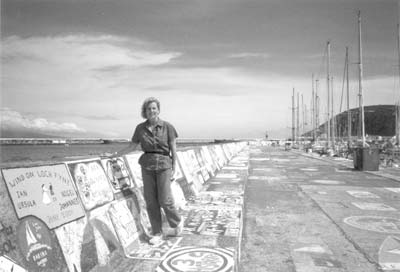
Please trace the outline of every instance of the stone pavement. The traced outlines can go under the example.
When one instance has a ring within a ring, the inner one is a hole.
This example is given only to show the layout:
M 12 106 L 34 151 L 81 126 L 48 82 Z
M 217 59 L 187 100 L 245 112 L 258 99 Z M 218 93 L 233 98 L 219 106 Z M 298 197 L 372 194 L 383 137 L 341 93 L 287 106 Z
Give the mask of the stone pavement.
M 316 159 L 301 155 L 297 152 L 290 152 L 277 148 L 254 145 L 250 151 L 249 173 L 244 196 L 244 219 L 242 249 L 240 264 L 240 271 L 305 271 L 309 272 L 336 271 L 366 272 L 373 271 L 400 271 L 400 183 L 392 179 L 354 170 L 326 159 Z

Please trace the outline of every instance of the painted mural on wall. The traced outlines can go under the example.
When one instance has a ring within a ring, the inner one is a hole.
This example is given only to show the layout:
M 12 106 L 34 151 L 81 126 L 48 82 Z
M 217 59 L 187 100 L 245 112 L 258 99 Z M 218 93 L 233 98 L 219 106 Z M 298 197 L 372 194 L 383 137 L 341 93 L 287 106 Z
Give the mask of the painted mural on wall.
M 108 204 L 92 210 L 88 216 L 89 220 L 85 217 L 60 227 L 55 230 L 56 234 L 61 246 L 68 267 L 70 271 L 84 272 L 89 271 L 96 267 L 105 267 L 109 262 L 113 253 L 121 249 L 121 247 L 114 228 L 108 213 L 110 205 Z
M 16 212 L 19 219 L 29 215 L 34 215 L 40 219 L 51 229 L 84 216 L 84 211 L 66 167 L 63 163 L 58 165 L 42 166 L 38 167 L 3 169 L 2 172 Z
M 194 149 L 193 152 L 199 165 L 200 165 L 201 173 L 205 181 L 206 181 L 210 178 L 210 174 L 208 170 L 204 159 L 201 153 L 200 149 Z
M 201 155 L 204 159 L 205 164 L 207 169 L 210 174 L 210 176 L 214 176 L 216 171 L 218 170 L 215 163 L 214 162 L 208 149 L 206 146 L 202 146 L 200 150 Z
M 141 170 L 141 167 L 138 161 L 140 157 L 143 153 L 132 153 L 124 156 L 132 176 L 134 180 L 136 187 L 143 187 L 143 182 Z
M 124 200 L 113 203 L 110 207 L 109 214 L 120 242 L 123 248 L 124 252 L 126 256 L 136 248 L 137 244 L 133 243 L 139 238 L 140 232 L 130 209 L 129 209 L 125 200 Z
M 15 264 L 12 271 L 38 271 L 42 272 L 57 271 L 66 271 L 66 265 L 63 258 L 62 253 L 54 232 L 48 228 L 44 222 L 33 216 L 26 216 L 21 220 L 18 219 L 14 209 L 12 201 L 7 193 L 5 181 L 0 180 L 0 209 L 2 213 L 0 220 L 0 251 L 1 261 L 4 267 Z
M 11 272 L 9 271 L 16 272 L 28 272 L 28 271 L 19 265 L 13 260 L 10 258 L 6 256 L 0 256 L 0 272 Z
M 118 157 L 120 158 L 110 159 L 102 159 L 101 162 L 104 169 L 111 183 L 112 187 L 114 193 L 120 192 L 122 190 L 130 188 L 134 186 L 134 182 L 129 173 L 129 171 L 122 157 Z
M 189 184 L 193 182 L 193 177 L 190 170 L 188 165 L 186 161 L 186 155 L 184 152 L 180 151 L 178 151 L 177 154 L 179 164 L 182 171 L 186 179 L 187 183 L 189 183 Z
M 84 206 L 86 210 L 90 210 L 98 206 L 112 201 L 114 197 L 112 189 L 105 172 L 101 165 L 100 160 L 90 160 L 88 161 L 84 161 L 69 163 L 68 166 L 75 183 Z
M 60 256 L 59 258 L 60 250 L 57 240 L 44 223 L 38 219 L 32 216 L 27 216 L 19 222 L 16 230 L 17 242 L 17 247 L 24 258 L 24 262 L 29 271 L 54 271 L 59 269 Z

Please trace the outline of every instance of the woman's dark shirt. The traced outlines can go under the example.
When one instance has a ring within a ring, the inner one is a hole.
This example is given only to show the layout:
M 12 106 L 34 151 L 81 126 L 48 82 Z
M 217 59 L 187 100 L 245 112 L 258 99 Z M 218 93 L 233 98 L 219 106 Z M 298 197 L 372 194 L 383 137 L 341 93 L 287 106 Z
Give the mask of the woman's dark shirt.
M 134 143 L 140 143 L 144 154 L 140 157 L 139 162 L 142 168 L 149 170 L 158 170 L 172 168 L 171 149 L 169 143 L 179 137 L 174 127 L 169 123 L 160 119 L 159 119 L 155 127 L 153 132 L 148 129 L 148 121 L 139 124 L 136 128 L 131 140 Z

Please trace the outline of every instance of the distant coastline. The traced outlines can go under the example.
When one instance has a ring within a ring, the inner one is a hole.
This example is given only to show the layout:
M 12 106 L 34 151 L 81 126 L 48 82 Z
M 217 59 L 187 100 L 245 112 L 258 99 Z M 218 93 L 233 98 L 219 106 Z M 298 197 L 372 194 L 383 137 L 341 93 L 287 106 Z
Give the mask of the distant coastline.
M 66 139 L 58 138 L 0 138 L 0 145 L 67 145 L 90 144 L 105 144 L 124 143 L 128 143 L 131 139 L 117 138 L 113 139 L 93 138 L 64 138 Z M 180 144 L 203 144 L 218 143 L 235 142 L 241 140 L 233 139 L 202 139 L 186 138 L 176 140 Z

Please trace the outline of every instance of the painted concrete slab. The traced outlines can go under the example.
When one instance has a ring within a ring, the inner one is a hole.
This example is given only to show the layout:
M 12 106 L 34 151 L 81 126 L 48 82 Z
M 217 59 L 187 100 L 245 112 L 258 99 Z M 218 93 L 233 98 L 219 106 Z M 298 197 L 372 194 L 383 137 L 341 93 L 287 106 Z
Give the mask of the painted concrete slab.
M 74 185 L 67 168 L 63 163 L 57 165 L 21 168 L 2 169 L 2 171 L 8 191 L 13 203 L 18 218 L 22 218 L 29 215 L 33 215 L 40 219 L 51 229 L 82 217 L 85 215 L 81 202 L 75 190 Z
M 237 237 L 239 234 L 241 211 L 232 209 L 228 210 L 223 210 L 219 209 L 211 210 L 201 208 L 199 209 L 194 209 L 187 211 L 183 210 L 182 215 L 185 219 L 184 228 L 184 234 L 196 234 L 216 236 L 222 235 L 223 236 L 230 236 Z
M 158 260 L 162 260 L 173 248 L 177 246 L 182 239 L 182 237 L 170 237 L 166 239 L 161 243 L 157 245 L 150 245 L 149 243 L 140 241 L 141 240 L 136 240 L 137 246 L 133 248 L 131 252 L 127 256 L 128 258 L 135 259 Z
M 400 271 L 400 237 L 398 236 L 388 236 L 384 241 L 381 246 L 379 250 L 379 264 L 383 270 L 388 271 Z
M 234 179 L 238 178 L 238 175 L 237 174 L 225 173 L 220 173 L 216 175 L 215 178 L 220 179 Z
M 28 271 L 19 265 L 13 260 L 5 256 L 0 256 L 0 271 L 3 272 L 28 272 Z
M 352 202 L 352 206 L 353 205 L 362 210 L 366 210 L 381 211 L 396 211 L 396 209 L 390 206 L 383 203 L 378 203 L 360 202 Z
M 380 198 L 379 196 L 373 193 L 367 191 L 355 190 L 350 190 L 345 192 L 356 198 L 373 198 L 377 199 Z
M 343 181 L 333 180 L 329 180 L 321 179 L 319 180 L 311 180 L 312 183 L 314 183 L 328 185 L 338 185 L 345 184 L 345 182 Z
M 351 216 L 344 219 L 343 222 L 355 228 L 363 230 L 382 233 L 391 234 L 400 234 L 400 219 L 398 218 L 387 217 L 379 216 Z
M 248 167 L 246 166 L 226 166 L 222 168 L 224 169 L 222 170 L 243 170 L 241 171 L 245 170 L 248 170 Z
M 399 193 L 400 195 L 400 188 L 392 188 L 386 187 L 385 189 L 392 192 L 397 193 Z
M 100 160 L 90 160 L 88 161 L 84 161 L 72 162 L 68 164 L 69 169 L 77 188 L 81 199 L 86 210 L 90 210 L 98 206 L 102 205 L 111 201 L 114 199 L 114 195 L 106 174 L 101 164 Z
M 199 247 L 194 247 L 188 246 L 186 247 L 178 247 L 169 253 L 157 268 L 156 272 L 172 272 L 193 271 L 212 272 L 210 271 L 221 272 L 234 272 L 234 250 L 231 248 L 221 248 Z

